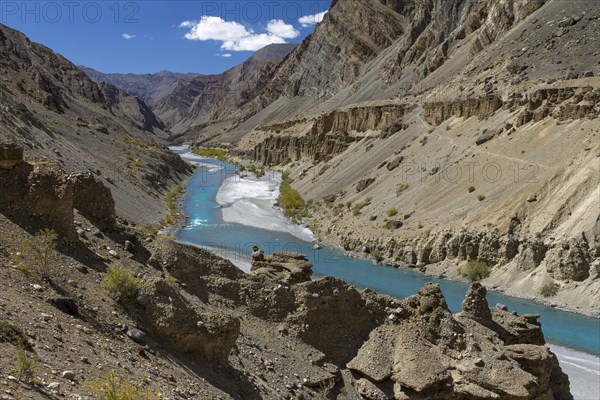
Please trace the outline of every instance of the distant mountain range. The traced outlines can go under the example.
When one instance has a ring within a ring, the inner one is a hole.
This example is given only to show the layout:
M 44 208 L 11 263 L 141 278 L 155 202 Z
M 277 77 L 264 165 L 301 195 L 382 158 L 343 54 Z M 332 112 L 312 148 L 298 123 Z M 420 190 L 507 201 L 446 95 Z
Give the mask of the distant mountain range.
M 264 79 L 299 44 L 272 44 L 257 51 L 243 63 L 217 75 L 185 74 L 162 71 L 158 73 L 141 75 L 131 74 L 106 74 L 80 65 L 80 69 L 97 82 L 105 82 L 113 85 L 128 94 L 142 99 L 166 125 L 173 133 L 181 133 L 192 127 L 204 127 L 212 121 L 220 119 L 234 108 L 239 107 L 251 99 L 260 81 Z

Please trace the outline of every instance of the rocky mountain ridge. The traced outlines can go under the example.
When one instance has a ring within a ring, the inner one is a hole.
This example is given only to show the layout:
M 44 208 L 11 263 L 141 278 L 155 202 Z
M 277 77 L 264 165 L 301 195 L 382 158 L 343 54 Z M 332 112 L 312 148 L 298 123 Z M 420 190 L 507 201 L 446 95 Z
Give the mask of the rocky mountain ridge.
M 156 113 L 169 127 L 175 133 L 183 133 L 189 129 L 201 129 L 215 121 L 227 119 L 231 110 L 242 106 L 251 98 L 255 89 L 270 73 L 281 60 L 289 54 L 298 44 L 272 44 L 257 51 L 245 62 L 218 75 L 202 76 L 194 76 L 181 79 L 172 92 L 157 103 L 154 108 Z
M 87 171 L 110 187 L 119 213 L 135 224 L 155 223 L 166 211 L 163 199 L 169 187 L 178 183 L 191 169 L 158 141 L 163 134 L 160 124 L 144 103 L 133 97 L 129 97 L 109 86 L 96 84 L 70 62 L 42 45 L 33 43 L 21 33 L 0 24 L 0 44 L 2 80 L 0 84 L 0 97 L 2 105 L 0 109 L 0 138 L 20 145 L 25 151 L 25 158 L 34 161 L 53 161 L 69 172 Z M 156 132 L 150 134 L 145 128 Z
M 180 79 L 193 77 L 198 74 L 189 73 L 185 74 L 166 71 L 162 71 L 152 74 L 133 74 L 103 73 L 92 68 L 84 66 L 78 66 L 82 71 L 97 83 L 104 82 L 108 83 L 118 88 L 129 95 L 138 97 L 151 107 L 174 90 Z

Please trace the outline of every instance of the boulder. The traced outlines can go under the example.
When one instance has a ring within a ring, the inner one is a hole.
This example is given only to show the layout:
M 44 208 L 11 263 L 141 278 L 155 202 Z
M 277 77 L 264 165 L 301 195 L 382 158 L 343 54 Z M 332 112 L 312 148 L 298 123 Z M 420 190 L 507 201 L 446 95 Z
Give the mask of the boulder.
M 361 192 L 363 191 L 369 186 L 373 183 L 375 182 L 375 178 L 370 178 L 359 181 L 357 184 L 356 187 L 357 192 Z
M 387 169 L 390 171 L 392 171 L 399 167 L 399 166 L 404 159 L 404 157 L 403 156 L 399 156 L 393 160 L 387 165 Z

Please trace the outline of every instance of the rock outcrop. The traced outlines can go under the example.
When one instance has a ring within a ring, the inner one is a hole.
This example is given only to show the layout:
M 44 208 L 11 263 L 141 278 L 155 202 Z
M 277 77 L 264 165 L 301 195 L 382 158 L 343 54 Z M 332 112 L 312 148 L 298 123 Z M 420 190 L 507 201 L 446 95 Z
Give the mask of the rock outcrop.
M 23 148 L 14 143 L 7 141 L 0 141 L 0 169 L 11 169 L 22 162 L 23 162 Z
M 344 133 L 329 133 L 325 134 L 301 136 L 272 136 L 266 139 L 254 148 L 254 160 L 266 165 L 272 166 L 284 164 L 295 161 L 308 160 L 317 162 L 329 159 L 335 155 L 343 152 L 355 139 Z
M 459 398 L 470 399 L 497 398 L 530 399 L 570 399 L 568 379 L 560 369 L 556 357 L 544 346 L 530 343 L 508 344 L 496 333 L 479 322 L 493 323 L 493 319 L 481 288 L 477 285 L 471 288 L 464 303 L 466 307 L 461 314 L 454 316 L 449 312 L 439 287 L 429 284 L 422 288 L 418 294 L 403 301 L 395 317 L 373 331 L 354 359 L 347 366 L 363 379 L 367 379 L 369 383 L 362 382 L 359 389 L 363 391 L 370 386 L 369 393 L 384 393 L 389 398 L 416 399 L 420 398 L 435 399 Z M 516 317 L 522 325 L 529 325 L 527 317 Z
M 593 244 L 583 240 L 573 240 L 569 242 L 544 242 L 538 239 L 525 237 L 509 233 L 504 235 L 496 233 L 460 230 L 462 231 L 442 231 L 416 238 L 384 238 L 363 240 L 354 235 L 347 235 L 341 243 L 346 250 L 361 251 L 365 249 L 378 250 L 384 259 L 405 265 L 432 264 L 448 260 L 464 261 L 471 260 L 481 260 L 491 265 L 504 265 L 514 261 L 521 270 L 533 270 L 544 263 L 546 269 L 553 278 L 559 281 L 581 281 L 591 277 L 591 264 L 598 247 L 597 243 Z
M 161 279 L 152 279 L 144 283 L 136 300 L 136 314 L 139 320 L 149 331 L 152 336 L 177 352 L 192 354 L 219 367 L 226 364 L 229 354 L 239 335 L 240 324 L 238 320 L 226 314 L 201 309 L 186 295 Z
M 293 120 L 271 125 L 258 127 L 256 131 L 271 135 L 254 148 L 254 160 L 267 165 L 278 165 L 296 161 L 311 161 L 318 162 L 325 161 L 345 151 L 351 143 L 361 138 L 361 134 L 371 131 L 380 131 L 396 125 L 396 121 L 404 115 L 409 108 L 405 105 L 388 105 L 384 106 L 360 106 L 324 114 L 309 120 L 305 119 Z
M 0 212 L 33 233 L 43 229 L 52 229 L 64 240 L 73 240 L 75 236 L 75 227 L 73 221 L 73 186 L 65 172 L 57 165 L 45 163 L 31 164 L 22 162 L 10 169 L 0 169 Z
M 502 107 L 502 100 L 496 96 L 492 95 L 481 98 L 478 98 L 445 102 L 424 103 L 423 107 L 425 112 L 425 119 L 430 123 L 434 125 L 438 125 L 447 119 L 452 116 L 468 118 L 474 116 L 484 119 L 490 116 L 496 111 Z
M 289 285 L 310 281 L 312 274 L 312 266 L 303 254 L 276 252 L 269 256 L 263 256 L 261 259 L 253 260 L 251 270 L 254 275 L 259 276 L 264 276 L 269 279 Z
M 69 178 L 73 185 L 73 206 L 84 216 L 91 222 L 96 223 L 101 231 L 115 229 L 117 223 L 116 218 L 115 203 L 110 190 L 91 173 L 72 173 Z

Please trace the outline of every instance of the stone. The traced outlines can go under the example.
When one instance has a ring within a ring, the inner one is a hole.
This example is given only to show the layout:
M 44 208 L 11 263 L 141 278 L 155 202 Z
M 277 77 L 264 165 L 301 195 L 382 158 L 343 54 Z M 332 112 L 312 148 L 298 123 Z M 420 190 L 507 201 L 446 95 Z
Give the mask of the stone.
M 358 182 L 356 186 L 356 190 L 357 192 L 361 192 L 363 191 L 369 186 L 376 181 L 375 180 L 374 178 L 367 178 L 369 179 L 365 179 Z
M 361 396 L 368 400 L 387 400 L 388 398 L 383 391 L 376 386 L 370 381 L 364 378 L 362 378 L 357 380 L 355 385 L 358 392 Z
M 496 306 L 497 309 L 505 311 L 508 311 L 508 307 L 504 304 L 500 303 L 497 303 Z
M 79 311 L 76 303 L 73 298 L 52 298 L 48 300 L 48 301 L 57 308 L 63 312 L 69 315 L 75 316 L 79 315 Z
M 137 343 L 144 343 L 147 334 L 142 331 L 138 330 L 128 330 L 126 334 L 126 336 L 132 340 Z
M 127 240 L 126 240 L 124 244 L 124 249 L 128 252 L 132 253 L 133 252 L 135 247 L 131 241 Z
M 560 20 L 557 25 L 558 27 L 562 28 L 571 26 L 575 24 L 575 20 L 572 18 L 563 18 L 565 19 Z
M 484 130 L 480 136 L 476 139 L 476 145 L 479 146 L 491 140 L 500 134 L 501 130 L 502 129 L 498 130 Z
M 478 282 L 473 282 L 469 288 L 462 303 L 462 313 L 483 325 L 488 326 L 493 323 L 492 316 L 486 297 L 487 291 L 485 287 Z
M 109 256 L 110 255 L 115 258 L 118 258 L 119 256 L 117 252 L 118 251 L 113 250 L 109 250 L 108 254 L 109 252 Z
M 61 375 L 64 379 L 66 379 L 70 381 L 74 381 L 75 379 L 75 374 L 74 372 L 70 370 L 65 370 L 67 371 L 63 371 Z
M 53 390 L 58 390 L 60 386 L 60 383 L 56 382 L 52 382 L 47 385 L 47 387 L 48 389 Z
M 404 160 L 404 156 L 400 156 L 396 158 L 387 165 L 387 169 L 390 171 L 392 171 L 399 167 L 400 163 Z

